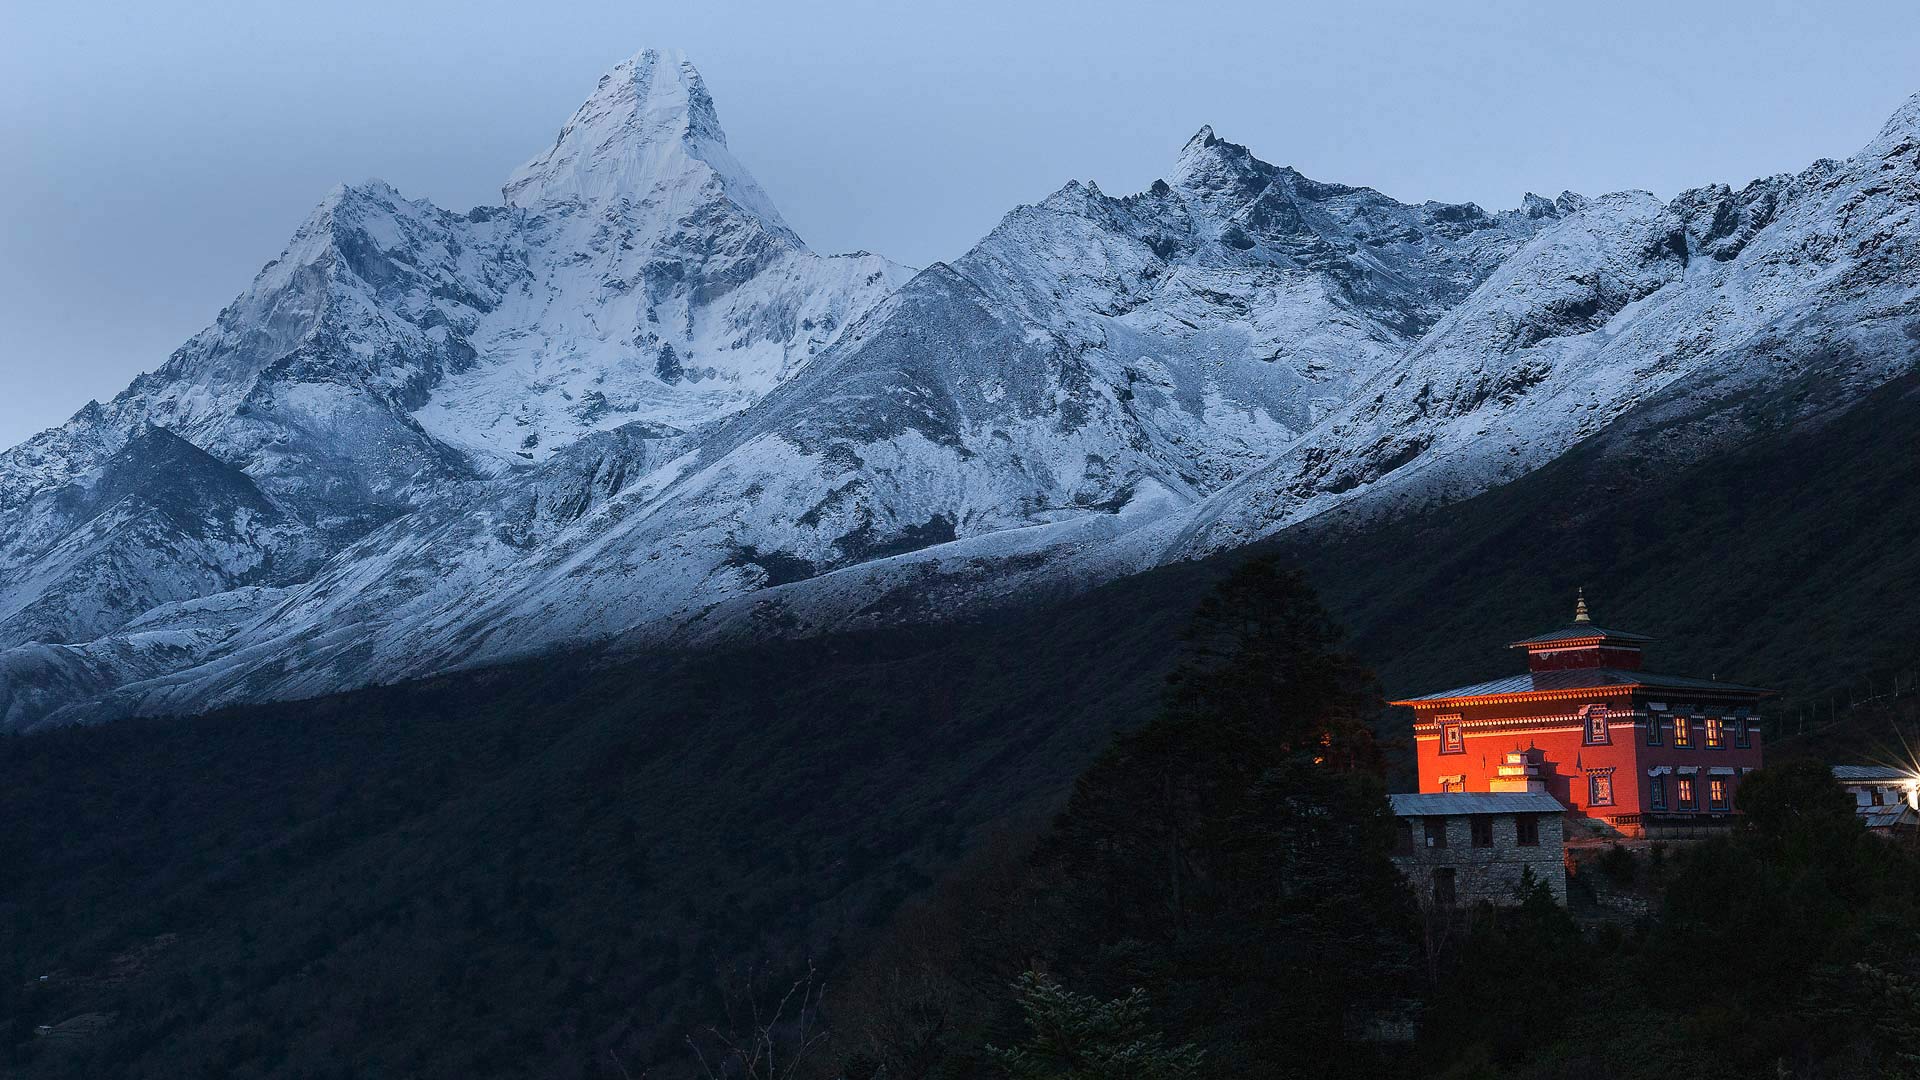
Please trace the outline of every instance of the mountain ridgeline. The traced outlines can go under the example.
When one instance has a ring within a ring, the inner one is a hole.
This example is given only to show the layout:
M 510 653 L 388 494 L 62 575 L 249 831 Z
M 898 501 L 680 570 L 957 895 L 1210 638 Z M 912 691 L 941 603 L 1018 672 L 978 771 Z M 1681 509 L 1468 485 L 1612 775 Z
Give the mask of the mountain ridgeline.
M 453 214 L 374 181 L 335 189 L 217 321 L 121 394 L 0 455 L 0 727 L 19 729 L 302 698 L 587 647 L 710 647 L 965 619 L 1276 537 L 1328 517 L 1364 528 L 1502 488 L 1596 437 L 1676 467 L 1705 462 L 1854 405 L 1914 369 L 1920 323 L 1920 97 L 1855 155 L 1733 189 L 1539 198 L 1495 214 L 1469 204 L 1403 204 L 1370 189 L 1315 181 L 1202 129 L 1147 191 L 1115 198 L 1079 181 L 1010 214 L 969 252 L 916 273 L 872 254 L 821 257 L 807 247 L 732 153 L 703 80 L 677 53 L 646 51 L 607 73 L 552 143 L 505 182 L 502 205 Z

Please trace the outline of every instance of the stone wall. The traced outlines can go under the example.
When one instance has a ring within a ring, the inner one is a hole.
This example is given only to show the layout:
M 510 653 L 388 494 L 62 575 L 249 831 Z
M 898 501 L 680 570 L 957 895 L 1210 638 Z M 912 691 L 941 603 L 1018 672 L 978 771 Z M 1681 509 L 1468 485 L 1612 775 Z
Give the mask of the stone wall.
M 1558 815 L 1538 814 L 1539 845 L 1522 847 L 1517 841 L 1515 814 L 1483 815 L 1492 819 L 1492 845 L 1487 847 L 1472 846 L 1470 815 L 1450 815 L 1445 818 L 1447 848 L 1425 847 L 1425 818 L 1410 816 L 1399 819 L 1411 826 L 1414 849 L 1411 854 L 1397 853 L 1393 857 L 1394 864 L 1407 876 L 1423 906 L 1433 899 L 1432 870 L 1442 867 L 1454 867 L 1456 904 L 1467 907 L 1484 900 L 1495 905 L 1513 905 L 1524 867 L 1531 867 L 1536 878 L 1547 884 L 1557 902 L 1566 904 L 1565 843 L 1563 818 Z

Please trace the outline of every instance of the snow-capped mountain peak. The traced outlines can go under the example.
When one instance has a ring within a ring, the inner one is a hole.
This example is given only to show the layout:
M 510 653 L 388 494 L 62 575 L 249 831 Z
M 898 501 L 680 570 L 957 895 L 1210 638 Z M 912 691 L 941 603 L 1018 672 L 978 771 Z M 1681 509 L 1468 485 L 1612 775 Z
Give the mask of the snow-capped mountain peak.
M 160 428 L 245 480 L 213 485 L 221 504 L 184 503 L 223 522 L 232 549 L 200 561 L 213 570 L 178 571 L 180 539 L 163 532 L 101 549 L 128 582 L 174 575 L 180 594 L 120 588 L 126 596 L 182 600 L 198 591 L 291 580 L 381 523 L 547 457 L 585 435 L 630 424 L 661 441 L 744 408 L 801 367 L 908 277 L 908 270 L 875 255 L 825 259 L 809 251 L 730 152 L 700 76 L 676 53 L 644 52 L 611 71 L 554 142 L 507 186 L 514 205 L 451 213 L 375 179 L 333 186 L 300 223 L 284 248 L 208 327 L 119 395 L 0 455 L 0 648 L 50 632 L 94 634 L 139 611 L 107 604 L 38 570 L 70 531 L 93 526 L 66 511 L 101 469 L 125 471 L 139 463 L 114 463 L 124 445 L 152 458 L 161 444 L 141 434 Z M 182 516 L 170 505 L 155 512 L 169 527 Z
M 517 171 L 503 189 L 524 275 L 500 310 L 469 333 L 477 357 L 470 370 L 443 382 L 414 419 L 438 439 L 467 453 L 488 473 L 538 462 L 585 434 L 639 421 L 682 433 L 740 411 L 788 378 L 909 276 L 908 270 L 877 256 L 819 258 L 806 246 L 729 148 L 710 95 L 695 68 L 676 51 L 648 49 L 614 67 L 563 127 L 553 146 Z
M 552 147 L 515 171 L 501 190 L 507 205 L 531 209 L 642 200 L 651 195 L 703 190 L 710 184 L 772 231 L 801 246 L 771 200 L 729 150 L 712 98 L 695 67 L 677 50 L 646 50 L 623 62 L 602 77 L 594 92 L 563 126 Z
M 1889 118 L 1883 126 L 1876 141 L 1908 135 L 1920 133 L 1920 93 L 1915 93 L 1907 98 L 1903 103 Z
M 1012 211 L 971 250 L 916 276 L 874 255 L 819 257 L 802 244 L 730 151 L 702 79 L 677 52 L 643 52 L 608 73 L 551 145 L 506 184 L 507 205 L 454 215 L 374 181 L 335 189 L 243 295 L 154 374 L 0 458 L 0 727 L 326 692 L 589 642 L 670 643 L 945 618 L 1264 537 L 1339 506 L 1371 515 L 1469 496 L 1538 468 L 1588 436 L 1620 437 L 1679 460 L 1911 371 L 1920 297 L 1920 96 L 1905 103 L 1861 154 L 1746 185 L 1700 187 L 1666 203 L 1645 193 L 1528 195 L 1517 210 L 1397 199 L 1267 163 L 1203 126 L 1147 191 L 1113 197 L 1082 181 Z
M 1244 201 L 1253 197 L 1266 187 L 1281 170 L 1255 157 L 1247 147 L 1221 139 L 1209 125 L 1201 128 L 1182 148 L 1169 179 L 1172 186 L 1208 202 Z

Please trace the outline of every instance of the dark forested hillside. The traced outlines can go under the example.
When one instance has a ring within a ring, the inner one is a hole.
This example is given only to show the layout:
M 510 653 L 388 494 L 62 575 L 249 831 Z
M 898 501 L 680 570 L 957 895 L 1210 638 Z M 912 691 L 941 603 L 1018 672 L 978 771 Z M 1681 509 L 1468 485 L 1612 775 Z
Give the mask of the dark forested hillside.
M 993 823 L 1046 816 L 1072 776 L 1157 693 L 1165 634 L 1184 616 L 1176 601 L 1134 610 L 1148 595 L 1134 590 L 991 625 L 790 644 L 695 658 L 552 661 L 307 702 L 183 720 L 153 720 L 0 739 L 0 961 L 5 963 L 7 1041 L 31 1075 L 452 1076 L 619 1074 L 610 1050 L 632 1069 L 687 1065 L 686 1031 L 724 1016 L 724 990 L 746 976 L 737 966 L 832 962 Z M 33 1026 L 104 1011 L 115 1023 L 87 1038 L 33 1039 Z
M 1675 443 L 1693 437 L 1685 423 L 1590 441 L 1535 473 L 1467 502 L 1378 528 L 1334 519 L 1291 539 L 1285 549 L 1300 559 L 1331 608 L 1353 628 L 1357 651 L 1376 666 L 1389 694 L 1436 689 L 1521 670 L 1504 646 L 1518 637 L 1566 621 L 1576 587 L 1584 586 L 1598 620 L 1653 635 L 1648 667 L 1776 687 L 1788 694 L 1775 716 L 1834 692 L 1910 678 L 1920 664 L 1920 608 L 1905 601 L 1920 591 L 1920 380 L 1909 378 L 1883 388 L 1856 408 L 1787 428 L 1771 426 L 1764 414 L 1743 418 L 1753 433 L 1744 445 L 1693 466 L 1676 464 Z
M 21 1076 L 565 1076 L 674 1075 L 690 1067 L 684 1036 L 723 1017 L 744 963 L 782 974 L 811 957 L 829 981 L 897 909 L 996 829 L 1043 823 L 1112 735 L 1149 715 L 1187 613 L 1236 558 L 1145 573 L 1066 602 L 971 623 L 669 657 L 577 656 L 304 702 L 0 739 L 0 1061 Z M 1334 519 L 1269 547 L 1304 570 L 1391 694 L 1514 671 L 1506 641 L 1565 619 L 1575 585 L 1585 585 L 1601 619 L 1659 636 L 1650 665 L 1782 687 L 1793 695 L 1777 709 L 1914 667 L 1920 612 L 1909 601 L 1920 581 L 1920 415 L 1909 380 L 1854 409 L 1683 468 L 1658 448 L 1592 443 L 1525 479 L 1468 502 L 1380 528 Z

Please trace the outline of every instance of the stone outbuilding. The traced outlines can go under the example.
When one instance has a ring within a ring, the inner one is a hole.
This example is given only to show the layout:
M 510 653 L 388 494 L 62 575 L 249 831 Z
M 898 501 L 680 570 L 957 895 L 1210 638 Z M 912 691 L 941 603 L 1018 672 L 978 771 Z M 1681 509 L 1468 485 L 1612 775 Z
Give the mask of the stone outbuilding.
M 1414 887 L 1421 903 L 1439 906 L 1470 905 L 1483 901 L 1500 906 L 1517 904 L 1524 870 L 1531 868 L 1535 879 L 1546 883 L 1556 901 L 1566 902 L 1564 806 L 1548 793 L 1524 790 L 1505 792 L 1395 794 L 1388 796 L 1400 828 L 1392 860 Z

